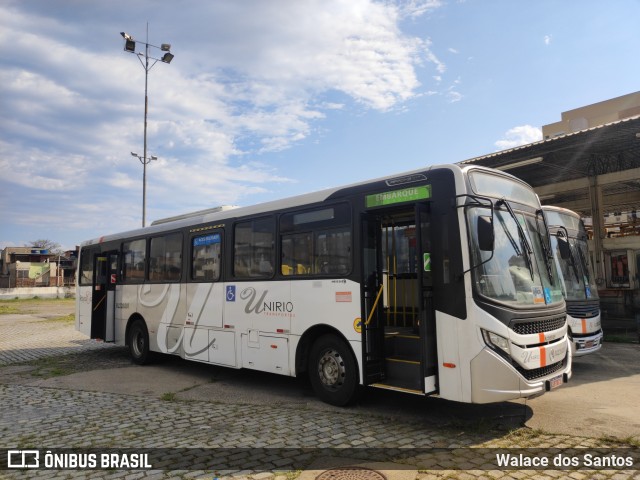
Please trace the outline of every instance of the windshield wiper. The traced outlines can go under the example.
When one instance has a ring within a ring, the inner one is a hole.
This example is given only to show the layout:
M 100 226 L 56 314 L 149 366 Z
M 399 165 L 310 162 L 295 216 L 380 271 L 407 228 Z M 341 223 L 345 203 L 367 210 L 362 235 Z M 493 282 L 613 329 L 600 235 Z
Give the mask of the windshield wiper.
M 544 252 L 545 259 L 545 263 L 550 283 L 553 284 L 552 268 L 551 263 L 552 257 L 552 253 L 550 244 L 549 231 L 544 214 L 543 209 L 536 210 L 536 221 L 537 233 Z M 546 237 L 546 241 L 543 237 L 540 230 L 540 226 L 538 218 L 539 214 L 542 217 L 545 230 L 547 233 Z
M 522 247 L 522 256 L 524 257 L 527 268 L 529 269 L 532 282 L 534 279 L 534 275 L 533 266 L 531 258 L 532 251 L 523 229 L 519 222 L 517 217 L 507 200 L 503 198 L 496 203 L 496 207 L 503 203 L 516 225 L 519 237 Z M 515 244 L 515 242 L 505 225 L 504 227 L 515 249 L 517 256 L 521 255 L 520 251 Z
M 569 262 L 575 275 L 577 283 L 580 283 L 581 281 L 573 253 L 573 249 L 570 243 L 567 229 L 563 226 L 560 226 L 558 232 L 558 236 L 565 236 L 566 240 L 569 251 Z
M 581 248 L 579 244 L 576 244 L 576 248 L 578 251 L 582 266 L 583 273 L 586 277 L 588 283 L 590 284 L 591 282 L 589 265 L 586 258 L 582 248 Z

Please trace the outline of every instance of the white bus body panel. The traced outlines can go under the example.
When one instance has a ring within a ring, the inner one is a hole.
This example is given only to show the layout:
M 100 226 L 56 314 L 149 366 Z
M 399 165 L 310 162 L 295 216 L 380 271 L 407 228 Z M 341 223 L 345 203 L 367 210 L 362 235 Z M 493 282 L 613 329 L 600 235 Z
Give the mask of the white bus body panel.
M 256 330 L 251 330 L 246 334 L 242 334 L 242 347 L 243 367 L 268 372 L 286 375 L 292 375 L 289 365 L 289 360 L 288 343 L 287 338 L 274 336 L 262 335 Z
M 76 330 L 89 337 L 91 336 L 91 324 L 92 302 L 92 286 L 78 286 L 76 292 L 76 307 L 75 326 Z
M 574 357 L 578 357 L 599 351 L 602 346 L 603 332 L 601 326 L 601 317 L 599 313 L 597 316 L 590 318 L 577 318 L 567 315 L 568 324 L 572 334 L 571 350 Z M 578 338 L 576 335 L 580 335 Z
M 470 386 L 469 397 L 462 397 L 460 401 L 476 403 L 488 403 L 511 400 L 515 398 L 538 396 L 546 392 L 548 380 L 562 375 L 563 380 L 571 378 L 571 355 L 566 326 L 543 334 L 519 335 L 472 303 L 472 311 L 465 322 L 475 318 L 476 334 L 472 335 L 467 331 L 468 344 L 460 339 L 461 356 L 465 355 L 461 364 L 469 364 L 469 378 L 463 383 Z M 527 370 L 539 368 L 559 362 L 568 356 L 565 368 L 535 380 L 528 381 L 518 372 L 510 362 L 486 345 L 482 337 L 482 329 L 493 332 L 509 340 L 510 356 L 519 366 Z M 544 346 L 535 346 L 523 349 L 522 345 L 535 345 L 543 342 L 550 342 Z
M 231 367 L 237 367 L 236 348 L 235 332 L 231 331 L 209 330 L 209 363 Z
M 459 343 L 464 336 L 459 336 L 458 325 L 459 322 L 467 322 L 467 320 L 463 320 L 444 314 L 441 312 L 436 312 L 436 325 L 437 347 L 438 362 L 439 392 L 442 398 L 458 401 L 464 401 L 464 394 L 462 386 L 464 373 L 460 367 L 464 360 L 461 359 L 461 352 L 459 347 Z
M 115 342 L 115 310 L 116 292 L 112 290 L 107 291 L 107 296 L 106 300 L 107 304 L 106 309 L 106 316 L 105 335 L 104 342 Z
M 319 324 L 331 326 L 340 332 L 351 346 L 361 373 L 360 308 L 360 285 L 350 280 L 315 279 L 311 280 L 295 280 L 295 294 L 292 294 L 292 281 L 122 285 L 116 287 L 116 316 L 115 329 L 116 343 L 124 346 L 127 322 L 134 314 L 144 317 L 149 334 L 150 347 L 152 351 L 178 355 L 186 359 L 237 368 L 241 367 L 294 376 L 296 351 L 299 339 L 309 328 Z M 91 300 L 89 296 L 88 302 L 79 302 L 83 311 L 89 309 L 86 334 L 90 335 L 90 320 Z

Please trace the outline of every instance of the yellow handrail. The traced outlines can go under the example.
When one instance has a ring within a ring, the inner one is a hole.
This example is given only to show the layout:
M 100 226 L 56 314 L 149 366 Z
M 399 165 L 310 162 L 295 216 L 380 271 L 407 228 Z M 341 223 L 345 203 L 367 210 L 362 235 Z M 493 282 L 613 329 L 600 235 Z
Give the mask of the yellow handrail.
M 98 309 L 101 304 L 105 299 L 106 298 L 106 294 L 105 294 L 96 305 L 94 309 L 93 310 L 94 312 Z
M 365 326 L 368 326 L 372 318 L 375 311 L 381 295 L 384 287 L 384 284 L 382 284 L 374 302 L 373 306 L 369 315 L 365 323 Z

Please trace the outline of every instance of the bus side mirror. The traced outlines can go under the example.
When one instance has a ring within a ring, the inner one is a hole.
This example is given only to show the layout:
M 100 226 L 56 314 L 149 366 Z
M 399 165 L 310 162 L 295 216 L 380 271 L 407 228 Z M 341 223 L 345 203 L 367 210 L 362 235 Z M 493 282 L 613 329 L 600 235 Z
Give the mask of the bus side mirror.
M 557 235 L 558 244 L 558 248 L 560 253 L 561 258 L 564 260 L 570 260 L 571 258 L 571 252 L 569 244 L 566 238 Z
M 494 251 L 494 234 L 493 221 L 492 217 L 488 216 L 479 216 L 477 223 L 477 234 L 479 247 L 481 251 Z

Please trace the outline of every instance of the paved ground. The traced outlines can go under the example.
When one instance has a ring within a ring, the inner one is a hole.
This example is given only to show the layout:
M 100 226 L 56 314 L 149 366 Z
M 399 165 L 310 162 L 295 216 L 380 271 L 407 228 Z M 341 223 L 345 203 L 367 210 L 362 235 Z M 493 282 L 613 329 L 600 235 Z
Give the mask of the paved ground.
M 573 377 L 569 384 L 549 394 L 525 402 L 535 414 L 525 422 L 527 426 L 553 432 L 573 435 L 610 436 L 621 438 L 633 437 L 640 438 L 640 345 L 634 344 L 606 343 L 599 352 L 575 359 L 573 365 Z M 558 417 L 562 418 L 563 422 L 558 422 Z
M 63 469 L 0 470 L 0 478 L 181 478 L 210 479 L 217 477 L 287 480 L 298 477 L 302 480 L 381 480 L 380 473 L 390 480 L 427 480 L 433 478 L 585 478 L 640 478 L 636 464 L 628 468 L 624 462 L 629 455 L 639 458 L 640 431 L 626 405 L 638 395 L 639 362 L 614 360 L 631 358 L 640 351 L 638 345 L 611 345 L 615 355 L 576 364 L 574 383 L 529 402 L 510 402 L 492 406 L 471 406 L 374 390 L 368 391 L 360 405 L 344 410 L 317 402 L 307 385 L 294 379 L 248 371 L 238 371 L 167 358 L 157 365 L 146 367 L 132 366 L 125 349 L 87 341 L 73 330 L 73 323 L 40 313 L 28 315 L 0 315 L 0 457 L 9 449 L 42 449 L 41 462 L 48 448 L 62 462 L 82 453 L 87 461 L 120 448 L 125 453 L 147 453 L 152 469 L 71 470 Z M 581 462 L 578 470 L 532 470 L 522 466 L 500 467 L 495 454 L 522 453 L 521 462 L 534 459 Z M 606 378 L 589 367 L 612 359 L 618 378 Z M 585 463 L 585 454 L 599 462 L 624 460 L 618 468 L 598 470 Z M 606 426 L 625 423 L 635 435 L 621 434 L 619 439 L 608 438 Z M 620 401 L 605 404 L 597 392 L 615 389 Z M 577 397 L 590 408 L 586 418 L 570 406 Z M 603 426 L 593 433 L 592 424 Z

